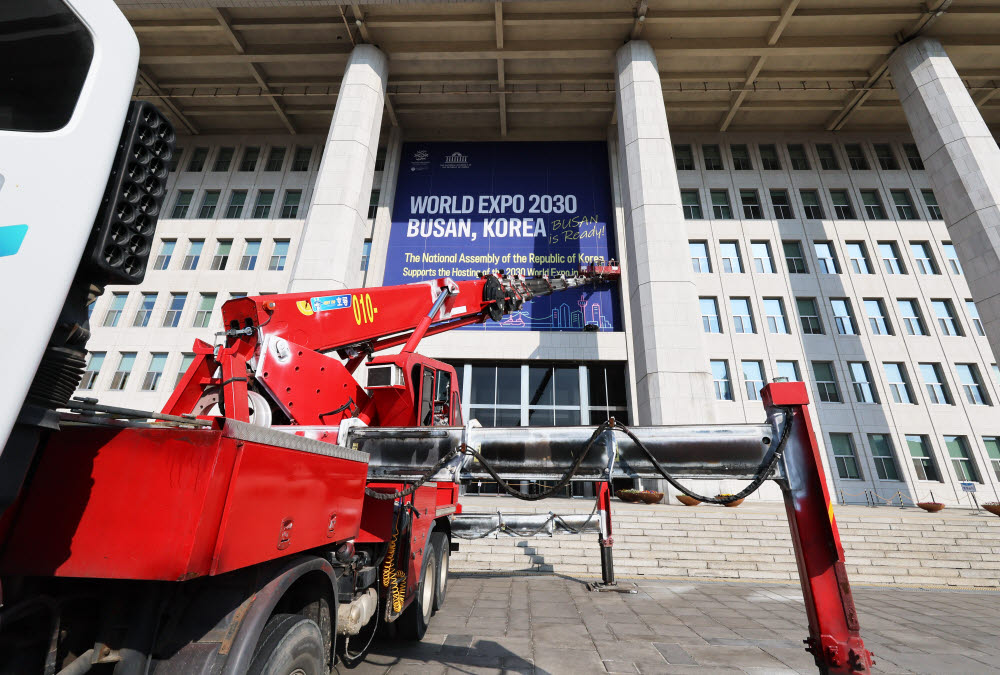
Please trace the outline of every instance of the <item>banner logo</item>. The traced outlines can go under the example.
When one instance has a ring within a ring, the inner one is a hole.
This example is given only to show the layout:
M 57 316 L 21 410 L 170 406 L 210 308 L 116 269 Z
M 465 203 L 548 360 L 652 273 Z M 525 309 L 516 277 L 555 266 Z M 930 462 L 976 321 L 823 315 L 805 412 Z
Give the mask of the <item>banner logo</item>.
M 456 151 L 444 157 L 444 162 L 440 167 L 447 169 L 465 169 L 470 168 L 471 165 L 468 160 L 468 156 Z

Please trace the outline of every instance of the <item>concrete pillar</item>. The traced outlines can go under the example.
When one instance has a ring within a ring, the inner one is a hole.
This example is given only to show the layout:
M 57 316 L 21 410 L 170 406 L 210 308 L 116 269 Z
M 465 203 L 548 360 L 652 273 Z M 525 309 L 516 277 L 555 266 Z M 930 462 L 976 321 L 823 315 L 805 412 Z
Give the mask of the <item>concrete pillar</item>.
M 646 41 L 631 41 L 618 50 L 616 60 L 618 151 L 626 248 L 626 283 L 630 301 L 631 333 L 636 369 L 636 422 L 643 424 L 707 423 L 713 420 L 714 403 L 708 359 L 703 345 L 699 306 L 690 260 L 679 190 L 657 64 L 652 47 Z
M 374 168 L 381 125 L 388 72 L 388 61 L 385 54 L 372 45 L 358 45 L 351 53 L 340 88 L 309 211 L 289 284 L 289 292 L 359 287 L 361 283 L 360 257 L 367 228 L 367 214 L 374 175 Z
M 372 229 L 372 245 L 370 253 L 368 270 L 364 280 L 365 286 L 380 286 L 384 277 L 385 265 L 392 222 L 392 213 L 399 169 L 401 160 L 402 133 L 399 127 L 393 127 L 390 131 L 387 143 L 378 206 Z
M 984 322 L 987 335 L 995 357 L 1000 357 L 1000 150 L 961 79 L 940 43 L 932 38 L 918 38 L 899 47 L 889 60 L 889 69 L 915 142 L 928 172 L 950 236 L 958 252 L 971 293 Z

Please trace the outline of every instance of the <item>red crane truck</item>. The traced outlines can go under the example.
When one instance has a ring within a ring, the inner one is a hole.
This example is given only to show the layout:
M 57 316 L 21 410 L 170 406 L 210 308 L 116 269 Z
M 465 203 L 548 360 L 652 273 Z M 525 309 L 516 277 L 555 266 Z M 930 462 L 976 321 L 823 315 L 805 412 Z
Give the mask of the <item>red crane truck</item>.
M 488 528 L 481 518 L 460 516 L 459 484 L 489 475 L 517 497 L 539 498 L 518 493 L 507 480 L 557 479 L 556 489 L 574 480 L 599 483 L 599 540 L 605 575 L 599 590 L 614 589 L 609 484 L 613 477 L 661 477 L 688 494 L 679 477 L 745 478 L 752 481 L 736 500 L 771 478 L 783 489 L 809 620 L 807 646 L 822 673 L 869 673 L 872 661 L 863 644 L 802 383 L 773 383 L 763 390 L 767 418 L 761 424 L 628 428 L 612 419 L 595 427 L 488 429 L 462 420 L 455 369 L 415 352 L 423 337 L 502 317 L 536 296 L 614 281 L 620 272 L 615 264 L 592 265 L 570 276 L 523 278 L 496 273 L 465 281 L 442 279 L 401 286 L 232 299 L 222 307 L 223 327 L 213 344 L 197 341 L 194 360 L 161 413 L 106 407 L 91 399 L 71 399 L 81 377 L 89 332 L 86 308 L 108 285 L 142 281 L 173 147 L 174 131 L 153 105 L 128 101 L 138 53 L 133 34 L 113 3 L 40 0 L 0 7 L 8 40 L 33 58 L 5 62 L 17 92 L 9 115 L 0 115 L 0 155 L 8 189 L 0 191 L 0 214 L 28 224 L 0 224 L 0 266 L 7 287 L 46 288 L 39 312 L 13 298 L 18 330 L 4 332 L 5 370 L 15 375 L 0 410 L 0 673 L 232 673 L 321 675 L 337 662 L 357 663 L 378 630 L 401 639 L 420 639 L 445 599 L 453 533 Z M 54 167 L 44 148 L 74 156 L 73 144 L 90 148 L 94 167 L 74 185 L 81 203 L 68 214 L 44 199 L 36 184 L 43 176 L 70 179 L 79 157 Z M 41 75 L 62 85 L 55 102 L 26 79 Z M 57 255 L 59 270 L 41 263 Z M 354 376 L 365 364 L 366 384 Z

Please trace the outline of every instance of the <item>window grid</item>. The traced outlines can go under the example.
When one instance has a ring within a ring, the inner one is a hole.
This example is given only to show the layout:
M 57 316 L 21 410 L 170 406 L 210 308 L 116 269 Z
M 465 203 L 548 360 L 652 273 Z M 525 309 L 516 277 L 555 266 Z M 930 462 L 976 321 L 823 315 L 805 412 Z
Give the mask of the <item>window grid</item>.
M 730 302 L 730 306 L 734 327 L 734 333 L 749 334 L 756 333 L 749 298 L 731 298 Z
M 800 196 L 803 203 L 804 215 L 805 219 L 824 219 L 824 214 L 817 190 L 800 190 Z
M 765 379 L 762 361 L 752 360 L 741 362 L 745 388 L 748 400 L 761 400 L 761 390 L 765 384 Z
M 919 366 L 921 376 L 924 381 L 929 401 L 933 404 L 940 405 L 951 405 L 953 404 L 947 384 L 944 380 L 941 367 L 936 363 L 920 363 Z
M 830 436 L 833 454 L 840 479 L 858 480 L 862 478 L 855 452 L 853 440 L 850 433 L 831 433 Z
M 817 304 L 815 298 L 797 298 L 796 303 L 800 318 L 802 330 L 804 334 L 823 334 L 822 324 L 819 316 Z
M 771 189 L 770 194 L 775 219 L 794 219 L 794 215 L 787 190 L 779 190 Z
M 981 482 L 978 471 L 968 449 L 968 442 L 965 436 L 954 435 L 944 437 L 946 447 L 952 462 L 953 468 L 959 481 L 982 483 Z
M 893 335 L 892 326 L 886 316 L 886 312 L 885 307 L 881 299 L 865 299 L 864 304 L 872 334 L 879 335 Z
M 298 217 L 298 212 L 301 200 L 302 190 L 286 190 L 285 192 L 280 214 L 281 219 L 293 219 Z
M 879 403 L 877 391 L 873 384 L 870 369 L 867 362 L 849 362 L 848 367 L 852 380 L 856 401 L 862 404 L 875 404 Z
M 852 204 L 849 196 L 847 190 L 836 190 L 830 189 L 830 195 L 834 210 L 835 218 L 839 220 L 852 220 L 856 219 Z
M 707 241 L 689 241 L 689 248 L 694 273 L 712 273 L 711 264 L 709 256 Z
M 742 273 L 743 271 L 738 241 L 720 241 L 720 253 L 723 273 Z
M 819 400 L 823 402 L 834 402 L 838 403 L 842 402 L 834 371 L 833 363 L 826 361 L 813 361 L 813 367 L 814 375 L 819 396 Z
M 712 199 L 713 217 L 716 219 L 733 219 L 733 214 L 728 190 L 722 189 L 710 191 L 711 201 Z
M 965 398 L 970 405 L 989 405 L 989 400 L 986 395 L 984 387 L 979 373 L 978 368 L 975 364 L 961 363 L 955 365 Z
M 218 271 L 225 270 L 232 248 L 232 240 L 218 240 L 215 254 L 213 257 L 210 269 L 214 271 Z
M 741 189 L 739 193 L 745 219 L 764 219 L 763 211 L 757 190 L 753 189 Z
M 914 468 L 916 474 L 919 480 L 930 481 L 940 481 L 939 476 L 933 456 L 928 437 L 924 435 L 913 435 L 909 434 L 905 437 Z
M 808 270 L 802 249 L 801 243 L 797 241 L 783 241 L 783 248 L 786 264 L 790 274 L 805 274 Z
M 176 246 L 176 240 L 163 240 L 161 243 L 160 251 L 154 261 L 153 269 L 160 271 L 168 269 L 173 254 Z
M 900 362 L 884 362 L 883 367 L 888 384 L 890 392 L 895 403 L 902 404 L 914 404 L 912 393 L 906 373 L 905 365 Z
M 700 297 L 699 301 L 701 312 L 704 333 L 722 333 L 718 307 L 717 299 L 713 297 Z
M 775 272 L 771 252 L 770 243 L 766 241 L 756 241 L 751 243 L 751 253 L 753 257 L 754 268 L 757 273 L 765 273 L 770 274 Z
M 117 327 L 127 301 L 128 293 L 113 293 L 107 310 L 106 310 L 102 324 L 103 327 Z
M 230 193 L 230 197 L 225 216 L 226 219 L 236 219 L 241 218 L 247 195 L 247 190 L 234 190 Z
M 141 296 L 140 304 L 133 319 L 132 327 L 147 327 L 156 304 L 157 296 L 157 292 L 144 292 Z
M 804 146 L 801 144 L 789 144 L 787 147 L 790 159 L 792 170 L 810 170 L 811 168 Z
M 150 361 L 143 379 L 140 389 L 143 391 L 156 391 L 158 385 L 162 377 L 168 354 L 155 352 L 151 354 Z
M 770 333 L 779 334 L 787 334 L 789 333 L 783 300 L 780 298 L 764 298 L 763 300 L 767 325 Z
M 121 352 L 117 368 L 113 376 L 109 390 L 116 391 L 124 390 L 126 386 L 137 356 L 137 352 Z
M 728 361 L 724 360 L 713 360 L 710 362 L 713 378 L 715 397 L 718 400 L 725 400 L 734 401 L 729 370 Z
M 289 240 L 275 240 L 274 247 L 269 263 L 268 271 L 280 271 L 284 270 L 286 262 L 290 244 Z
M 171 293 L 170 302 L 162 323 L 162 327 L 167 328 L 173 328 L 179 326 L 181 317 L 187 297 L 187 293 Z
M 875 220 L 886 220 L 886 215 L 881 200 L 880 196 L 877 190 L 869 189 L 860 191 L 865 212 L 867 218 Z
M 694 220 L 698 220 L 702 219 L 702 209 L 699 195 L 697 190 L 682 190 L 681 193 L 682 208 L 685 219 Z
M 869 444 L 877 476 L 881 480 L 900 481 L 899 472 L 895 461 L 893 448 L 891 439 L 888 434 L 868 434 Z
M 106 352 L 91 352 L 78 389 L 85 391 L 93 390 L 98 376 L 105 360 Z
M 193 327 L 200 328 L 205 328 L 209 326 L 217 298 L 217 293 L 202 293 L 200 299 L 200 303 L 193 322 Z
M 255 269 L 256 263 L 260 252 L 261 240 L 247 240 L 243 256 L 242 256 L 239 269 L 243 271 L 251 271 Z

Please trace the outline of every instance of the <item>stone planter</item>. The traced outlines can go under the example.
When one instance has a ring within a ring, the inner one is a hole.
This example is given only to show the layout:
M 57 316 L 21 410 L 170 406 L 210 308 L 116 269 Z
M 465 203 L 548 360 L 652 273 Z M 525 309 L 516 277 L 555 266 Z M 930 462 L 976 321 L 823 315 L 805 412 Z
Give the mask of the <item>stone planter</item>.
M 663 499 L 663 492 L 644 490 L 639 493 L 639 498 L 643 503 L 650 504 L 658 503 Z
M 683 494 L 681 494 L 676 496 L 676 499 L 681 503 L 686 506 L 699 506 L 702 502 Z
M 921 502 L 916 505 L 929 513 L 935 513 L 945 508 L 945 504 L 938 502 Z
M 615 493 L 618 498 L 627 503 L 640 503 L 639 491 L 632 489 L 621 489 Z
M 991 503 L 986 503 L 982 505 L 982 508 L 995 515 L 1000 516 L 1000 503 L 993 502 Z

